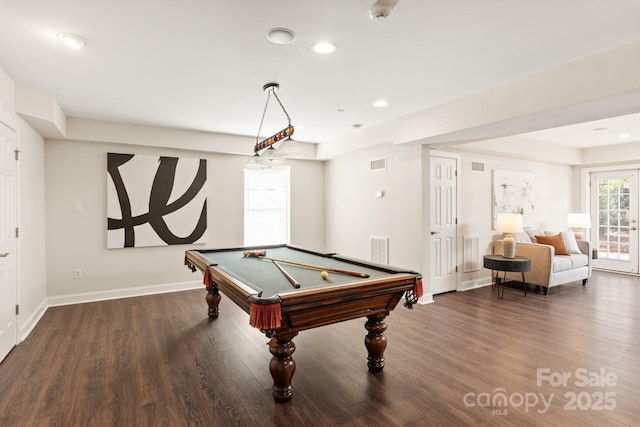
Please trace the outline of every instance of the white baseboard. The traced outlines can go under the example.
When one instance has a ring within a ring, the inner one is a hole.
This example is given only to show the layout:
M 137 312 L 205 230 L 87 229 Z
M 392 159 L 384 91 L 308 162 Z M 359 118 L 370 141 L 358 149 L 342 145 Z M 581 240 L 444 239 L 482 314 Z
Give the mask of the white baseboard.
M 32 331 L 41 319 L 49 307 L 59 306 L 124 298 L 165 293 L 197 289 L 205 289 L 200 280 L 199 281 L 182 282 L 148 286 L 113 290 L 63 295 L 45 298 L 30 317 L 23 322 L 20 319 L 19 328 L 18 344 L 24 341 Z
M 139 287 L 116 289 L 115 290 L 80 293 L 48 297 L 47 300 L 47 307 L 50 307 L 83 303 L 140 296 L 165 293 L 196 289 L 205 289 L 200 281 L 191 281 L 187 282 L 181 282 Z
M 465 281 L 467 282 L 462 282 L 460 285 L 459 291 L 466 291 L 474 289 L 480 288 L 491 285 L 492 283 L 491 278 L 482 278 L 484 279 Z
M 429 304 L 434 302 L 432 293 L 427 293 L 418 299 L 418 304 L 423 305 Z
M 19 343 L 25 340 L 40 320 L 46 311 L 48 307 L 46 297 L 38 306 L 32 315 L 27 319 L 23 323 L 21 318 L 19 324 L 19 335 L 18 340 Z

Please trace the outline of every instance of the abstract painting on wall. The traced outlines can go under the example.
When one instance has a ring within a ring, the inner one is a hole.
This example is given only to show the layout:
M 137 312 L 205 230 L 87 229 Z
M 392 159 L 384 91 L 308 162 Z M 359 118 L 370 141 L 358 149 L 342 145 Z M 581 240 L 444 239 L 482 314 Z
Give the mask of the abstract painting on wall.
M 107 215 L 108 219 L 107 248 L 119 248 L 204 243 L 207 226 L 206 172 L 206 159 L 168 157 L 132 154 L 107 153 Z
M 524 172 L 497 170 L 493 170 L 493 202 L 492 229 L 496 229 L 496 223 L 498 214 L 503 213 L 514 213 L 523 215 L 523 225 L 525 228 L 534 226 L 534 205 L 533 174 Z

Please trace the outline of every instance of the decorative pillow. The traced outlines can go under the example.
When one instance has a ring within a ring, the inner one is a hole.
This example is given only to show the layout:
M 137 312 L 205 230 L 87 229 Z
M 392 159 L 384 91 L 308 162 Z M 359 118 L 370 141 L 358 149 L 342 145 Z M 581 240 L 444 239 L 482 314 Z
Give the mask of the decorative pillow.
M 521 233 L 517 233 L 513 234 L 513 236 L 514 240 L 518 243 L 532 243 L 532 242 L 528 234 L 523 232 Z
M 543 235 L 537 235 L 535 236 L 538 243 L 543 244 L 550 245 L 555 248 L 555 255 L 570 255 L 566 248 L 562 234 L 563 233 L 559 233 L 559 234 L 551 236 Z
M 538 229 L 526 229 L 525 231 L 529 236 L 532 243 L 538 243 L 536 237 L 536 235 L 540 235 L 544 234 Z
M 570 254 L 581 254 L 582 252 L 579 247 L 576 240 L 574 233 L 571 231 L 564 231 L 560 234 L 562 234 L 565 245 L 567 249 Z

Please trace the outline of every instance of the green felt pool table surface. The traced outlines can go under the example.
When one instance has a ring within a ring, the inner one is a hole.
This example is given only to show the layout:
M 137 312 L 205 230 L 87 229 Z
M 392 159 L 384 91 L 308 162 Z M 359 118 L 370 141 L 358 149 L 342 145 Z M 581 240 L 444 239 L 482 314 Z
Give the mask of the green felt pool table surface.
M 263 298 L 290 293 L 297 291 L 285 276 L 270 259 L 257 257 L 244 257 L 245 248 L 226 250 L 208 250 L 198 251 L 200 255 L 208 261 L 210 265 L 216 264 L 222 269 L 239 279 L 242 283 L 255 290 Z M 349 261 L 336 255 L 328 255 L 310 252 L 288 246 L 266 248 L 266 257 L 283 260 L 296 262 L 366 274 L 371 278 L 381 278 L 401 272 L 408 272 L 391 268 L 377 267 L 372 264 L 367 265 L 356 261 Z M 322 270 L 305 267 L 284 262 L 278 261 L 281 267 L 300 284 L 300 290 L 352 283 L 356 285 L 367 279 L 350 275 L 328 271 L 328 279 L 323 279 L 320 274 Z

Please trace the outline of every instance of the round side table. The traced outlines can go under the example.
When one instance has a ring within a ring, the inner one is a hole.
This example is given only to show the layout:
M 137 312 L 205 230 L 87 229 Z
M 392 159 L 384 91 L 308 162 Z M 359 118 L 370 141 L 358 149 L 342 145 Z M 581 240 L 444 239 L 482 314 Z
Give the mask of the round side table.
M 492 270 L 492 277 L 494 277 L 494 281 L 492 285 L 492 290 L 498 288 L 498 296 L 501 300 L 503 297 L 507 272 L 522 272 L 522 281 L 525 298 L 526 296 L 526 283 L 524 277 L 524 273 L 531 270 L 531 262 L 530 258 L 518 256 L 514 258 L 507 258 L 501 255 L 484 255 L 484 267 L 488 269 Z M 502 281 L 500 280 L 499 273 L 500 271 L 504 272 Z M 500 286 L 502 283 L 502 294 L 500 291 Z

